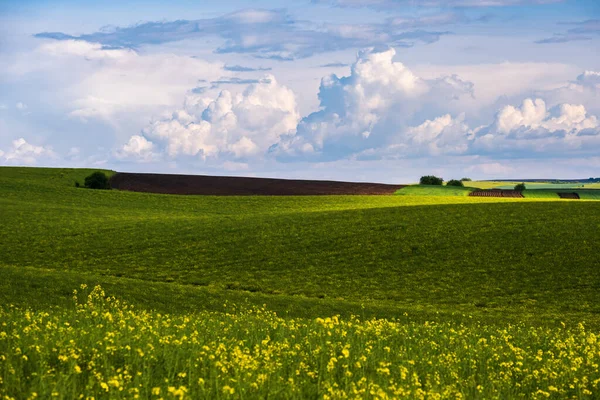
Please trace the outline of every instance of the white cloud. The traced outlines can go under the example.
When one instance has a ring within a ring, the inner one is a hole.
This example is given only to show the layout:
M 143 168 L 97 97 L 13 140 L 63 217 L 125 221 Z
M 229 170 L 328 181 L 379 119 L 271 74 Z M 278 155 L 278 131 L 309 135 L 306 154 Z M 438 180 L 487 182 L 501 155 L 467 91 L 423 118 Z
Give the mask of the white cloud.
M 549 104 L 570 103 L 577 103 L 584 104 L 589 111 L 593 113 L 600 113 L 600 72 L 588 70 L 577 76 L 577 79 L 552 90 L 538 91 L 537 95 L 542 96 Z
M 507 134 L 516 128 L 522 127 L 533 128 L 538 128 L 545 119 L 547 115 L 546 106 L 543 100 L 539 99 L 532 100 L 527 98 L 519 109 L 511 105 L 504 107 L 499 113 L 496 122 L 498 131 L 503 134 Z
M 431 121 L 417 128 L 410 128 L 416 122 L 423 123 L 425 113 L 435 117 L 435 113 L 447 111 L 450 105 L 462 96 L 471 96 L 473 88 L 471 83 L 463 81 L 457 76 L 449 76 L 428 80 L 418 77 L 402 63 L 392 61 L 396 51 L 390 49 L 382 52 L 367 50 L 359 53 L 356 61 L 352 66 L 350 76 L 340 78 L 335 75 L 322 79 L 319 95 L 321 110 L 311 114 L 302 120 L 293 135 L 286 135 L 271 151 L 279 157 L 290 158 L 312 156 L 316 158 L 340 158 L 369 149 L 390 146 L 403 147 L 411 140 L 419 145 L 424 144 L 420 138 L 426 133 L 419 134 L 417 130 L 425 131 L 435 125 L 439 125 L 441 120 Z M 465 145 L 452 145 L 435 135 L 437 143 L 427 147 L 435 153 L 453 148 L 455 152 Z M 464 128 L 462 121 L 450 121 L 443 131 L 444 137 L 455 135 Z
M 520 107 L 508 105 L 499 111 L 493 124 L 489 126 L 478 129 L 472 151 L 481 152 L 518 154 L 524 152 L 546 154 L 555 153 L 568 155 L 570 151 L 577 151 L 585 153 L 596 153 L 600 145 L 600 122 L 596 116 L 589 115 L 584 105 L 563 103 L 549 109 L 543 99 L 525 99 Z
M 585 86 L 593 87 L 597 89 L 600 89 L 600 72 L 592 71 L 585 71 L 585 72 L 578 76 L 577 78 L 577 82 L 582 85 Z
M 532 131 L 540 129 L 550 132 L 562 131 L 566 133 L 571 133 L 576 134 L 585 129 L 594 129 L 600 127 L 598 119 L 594 116 L 587 116 L 586 108 L 582 105 L 564 104 L 559 105 L 553 110 L 548 109 L 545 102 L 541 99 L 525 99 L 520 108 L 509 105 L 503 108 L 498 114 L 495 123 L 495 127 L 498 133 L 505 135 L 520 129 L 524 128 L 528 131 Z
M 450 113 L 432 120 L 428 120 L 416 127 L 411 127 L 406 130 L 406 137 L 410 139 L 411 145 L 408 150 L 412 152 L 420 148 L 424 148 L 425 152 L 431 155 L 450 154 L 460 154 L 464 153 L 468 150 L 471 131 L 468 126 L 464 121 L 464 113 L 453 119 Z
M 159 155 L 154 152 L 155 148 L 154 144 L 146 139 L 145 137 L 138 135 L 134 135 L 129 140 L 120 150 L 115 152 L 116 159 L 133 159 L 139 161 L 153 161 L 157 159 Z
M 204 61 L 196 58 L 165 53 L 138 52 L 131 49 L 108 48 L 100 44 L 77 40 L 51 41 L 45 40 L 32 51 L 24 52 L 13 56 L 13 60 L 6 70 L 9 80 L 17 82 L 42 81 L 46 84 L 36 93 L 40 101 L 52 108 L 58 108 L 72 118 L 83 121 L 98 120 L 109 124 L 115 128 L 131 131 L 132 124 L 147 122 L 152 115 L 167 107 L 175 107 L 190 88 L 197 86 L 199 80 L 215 80 L 229 73 L 223 69 L 223 64 Z
M 30 144 L 24 138 L 20 138 L 13 141 L 11 148 L 4 152 L 0 151 L 0 160 L 9 165 L 34 165 L 39 161 L 45 159 L 50 159 L 57 158 L 51 147 L 37 146 Z
M 143 158 L 142 151 L 154 151 L 163 153 L 166 157 L 173 159 L 183 155 L 203 159 L 241 159 L 260 156 L 282 135 L 295 128 L 299 118 L 294 93 L 286 87 L 279 84 L 273 76 L 268 75 L 257 83 L 251 85 L 241 93 L 233 93 L 228 90 L 223 90 L 217 93 L 213 89 L 206 93 L 187 95 L 184 108 L 176 111 L 168 119 L 160 119 L 153 122 L 143 130 L 142 135 L 135 135 L 119 152 L 128 156 L 138 155 Z
M 28 108 L 27 105 L 21 102 L 17 102 L 15 105 L 16 109 L 23 111 L 27 109 Z
M 365 51 L 360 53 L 348 76 L 340 78 L 334 75 L 322 79 L 319 95 L 321 110 L 302 119 L 294 134 L 285 135 L 271 150 L 280 160 L 331 160 L 352 157 L 363 159 L 384 158 L 410 158 L 428 156 L 471 154 L 492 154 L 502 158 L 528 154 L 534 157 L 542 157 L 544 152 L 572 154 L 589 153 L 597 149 L 600 139 L 599 121 L 583 104 L 562 102 L 548 104 L 541 98 L 526 98 L 520 106 L 505 105 L 498 109 L 493 121 L 482 118 L 478 109 L 467 109 L 471 113 L 460 112 L 468 102 L 473 101 L 474 85 L 453 75 L 432 79 L 420 78 L 401 63 L 393 61 L 394 49 L 382 52 Z M 589 71 L 580 76 L 574 85 L 595 87 L 598 75 Z M 468 117 L 486 121 L 477 128 L 470 126 Z

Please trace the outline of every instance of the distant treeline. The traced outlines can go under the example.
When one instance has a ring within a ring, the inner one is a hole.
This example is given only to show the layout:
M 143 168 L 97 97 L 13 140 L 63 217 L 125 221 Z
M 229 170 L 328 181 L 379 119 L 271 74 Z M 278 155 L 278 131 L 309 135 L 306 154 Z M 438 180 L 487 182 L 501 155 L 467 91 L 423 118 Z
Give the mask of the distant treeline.
M 586 179 L 496 179 L 493 181 L 500 182 L 527 182 L 548 183 L 558 184 L 573 183 L 593 183 L 600 182 L 600 177 L 595 178 L 591 177 Z

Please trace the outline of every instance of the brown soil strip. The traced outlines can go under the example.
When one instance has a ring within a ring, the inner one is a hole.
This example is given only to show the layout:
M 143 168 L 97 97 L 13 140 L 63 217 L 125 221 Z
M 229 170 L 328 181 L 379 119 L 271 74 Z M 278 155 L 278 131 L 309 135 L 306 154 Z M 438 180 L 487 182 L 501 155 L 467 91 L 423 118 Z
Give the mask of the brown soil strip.
M 479 190 L 469 193 L 469 196 L 484 197 L 495 197 L 516 198 L 522 198 L 524 197 L 521 192 L 513 190 L 508 190 L 493 189 L 489 190 Z
M 385 195 L 389 195 L 406 186 L 374 183 L 364 183 L 306 180 L 291 180 L 263 178 L 206 176 L 200 175 L 178 175 L 156 174 L 126 173 L 117 173 L 110 179 L 111 187 L 115 189 L 139 192 L 170 194 L 199 195 Z
M 559 197 L 562 199 L 580 199 L 580 197 L 578 193 L 566 193 L 558 192 Z

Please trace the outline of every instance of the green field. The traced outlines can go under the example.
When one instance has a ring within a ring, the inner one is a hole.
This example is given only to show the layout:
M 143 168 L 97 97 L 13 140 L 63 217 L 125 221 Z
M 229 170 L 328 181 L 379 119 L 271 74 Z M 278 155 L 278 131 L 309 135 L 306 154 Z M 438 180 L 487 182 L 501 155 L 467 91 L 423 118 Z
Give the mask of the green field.
M 595 338 L 600 328 L 600 202 L 535 199 L 480 198 L 456 195 L 336 196 L 262 197 L 176 196 L 74 188 L 91 171 L 17 168 L 0 168 L 0 394 L 23 399 L 35 392 L 44 399 L 55 392 L 60 399 L 82 394 L 103 398 L 131 398 L 137 389 L 145 399 L 156 386 L 162 398 L 235 397 L 336 398 L 359 389 L 394 396 L 422 397 L 422 392 L 455 398 L 457 392 L 468 398 L 512 397 L 518 394 L 531 398 L 595 397 L 600 379 Z M 83 307 L 78 314 L 72 303 L 73 289 L 100 284 L 108 293 L 135 306 L 133 312 L 96 300 L 102 312 Z M 365 368 L 340 356 L 345 345 L 369 359 Z M 339 326 L 331 327 L 331 337 L 318 326 L 320 319 L 339 315 Z M 142 342 L 154 344 L 153 357 L 143 360 L 134 356 Z M 506 378 L 506 364 L 521 362 L 518 375 Z M 281 365 L 259 351 L 269 349 L 284 358 Z M 218 355 L 199 367 L 197 357 L 203 352 Z M 253 371 L 242 370 L 245 351 L 250 352 Z M 64 361 L 53 349 L 66 349 L 77 347 Z M 23 330 L 38 320 L 50 323 L 42 328 Z M 318 344 L 325 350 L 320 358 L 311 354 Z M 97 326 L 106 311 L 114 319 Z M 512 338 L 509 342 L 497 341 L 503 331 Z M 463 332 L 463 343 L 452 338 L 453 332 Z M 173 347 L 176 340 L 186 345 L 180 351 Z M 101 357 L 108 345 L 118 349 Z M 448 365 L 437 361 L 446 353 Z M 210 386 L 200 389 L 199 378 Z M 477 342 L 484 337 L 489 347 Z M 105 337 L 101 349 L 96 341 Z M 434 350 L 441 345 L 448 353 Z M 302 364 L 305 372 L 295 375 Z M 262 369 L 270 373 L 259 378 Z
M 548 182 L 525 182 L 526 187 L 529 189 L 568 189 L 572 188 L 581 189 L 600 189 L 600 183 L 567 183 L 559 184 Z M 510 182 L 502 181 L 470 181 L 465 183 L 466 185 L 481 189 L 490 189 L 494 188 L 499 189 L 513 189 L 518 184 L 522 182 L 518 181 Z
M 397 195 L 414 196 L 467 196 L 475 189 L 470 187 L 441 186 L 437 185 L 411 185 L 401 189 L 396 192 Z
M 530 199 L 534 198 L 541 199 L 558 199 L 560 198 L 557 192 L 558 191 L 548 190 L 543 190 L 527 189 L 522 192 L 523 196 Z

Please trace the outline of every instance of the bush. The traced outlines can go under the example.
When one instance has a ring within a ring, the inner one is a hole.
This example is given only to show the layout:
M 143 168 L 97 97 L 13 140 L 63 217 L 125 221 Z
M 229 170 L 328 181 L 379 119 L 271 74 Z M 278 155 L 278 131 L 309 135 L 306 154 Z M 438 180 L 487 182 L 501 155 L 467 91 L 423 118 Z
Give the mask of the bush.
M 86 188 L 95 189 L 110 189 L 109 179 L 103 172 L 97 171 L 85 178 L 84 184 Z
M 443 184 L 443 180 L 442 178 L 430 175 L 431 176 L 422 176 L 420 179 L 420 184 L 423 185 L 441 185 Z
M 75 187 L 79 188 L 80 186 L 80 185 L 79 181 L 75 181 Z
M 460 180 L 464 182 L 467 181 L 469 182 L 473 180 L 472 179 L 467 177 L 464 177 Z
M 519 183 L 521 184 L 517 184 L 514 188 L 515 191 L 517 191 L 521 192 L 525 190 L 526 188 L 525 184 L 523 183 Z
M 464 185 L 462 181 L 460 180 L 451 180 L 447 182 L 446 185 L 449 186 L 464 187 Z

